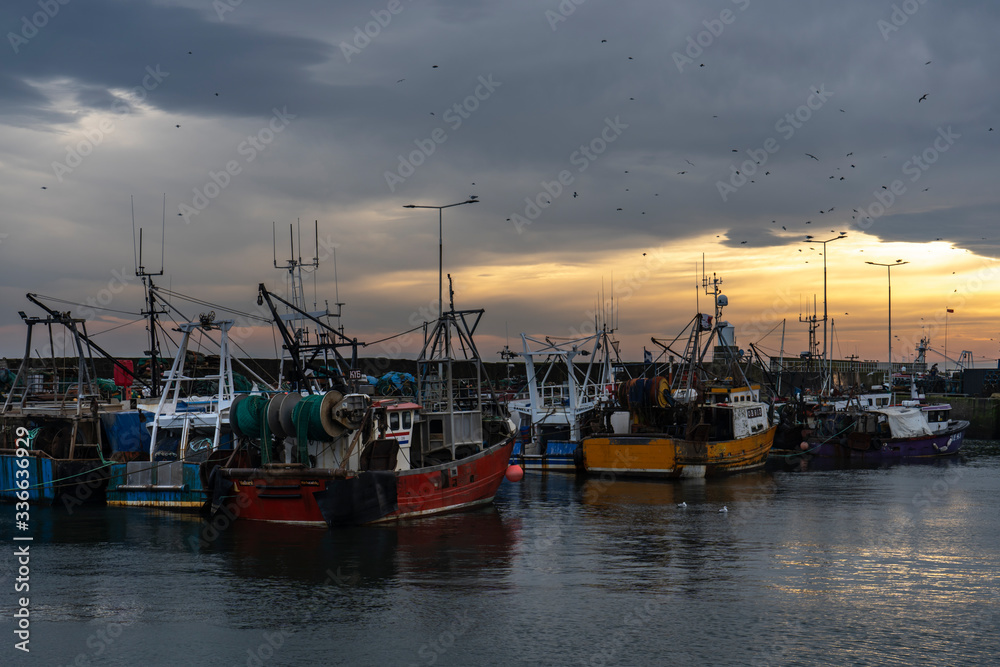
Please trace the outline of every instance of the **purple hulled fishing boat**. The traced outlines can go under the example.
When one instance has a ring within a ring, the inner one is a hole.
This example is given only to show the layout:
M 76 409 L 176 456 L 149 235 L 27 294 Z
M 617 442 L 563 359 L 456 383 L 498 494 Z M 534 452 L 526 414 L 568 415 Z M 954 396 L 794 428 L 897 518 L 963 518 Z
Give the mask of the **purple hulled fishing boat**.
M 803 434 L 808 453 L 814 456 L 847 459 L 854 461 L 887 462 L 912 459 L 926 459 L 956 454 L 962 446 L 969 421 L 950 419 L 951 406 L 947 404 L 924 405 L 905 400 L 903 405 L 870 408 L 853 415 L 853 428 L 839 429 L 839 435 Z

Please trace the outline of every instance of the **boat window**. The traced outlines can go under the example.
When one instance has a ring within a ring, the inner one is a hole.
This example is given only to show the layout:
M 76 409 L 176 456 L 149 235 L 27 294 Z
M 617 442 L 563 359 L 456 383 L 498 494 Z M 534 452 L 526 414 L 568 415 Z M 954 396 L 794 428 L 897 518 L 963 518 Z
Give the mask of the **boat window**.
M 410 429 L 412 425 L 412 411 L 404 411 L 402 414 L 402 427 L 405 429 Z
M 389 424 L 390 430 L 395 431 L 399 430 L 400 422 L 400 418 L 399 413 L 395 412 L 391 412 L 389 415 Z

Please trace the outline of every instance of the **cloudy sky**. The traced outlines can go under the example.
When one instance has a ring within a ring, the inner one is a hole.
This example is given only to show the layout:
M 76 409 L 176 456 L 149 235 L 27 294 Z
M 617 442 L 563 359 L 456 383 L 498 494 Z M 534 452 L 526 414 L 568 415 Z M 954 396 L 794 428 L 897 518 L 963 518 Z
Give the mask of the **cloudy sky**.
M 144 298 L 134 270 L 131 197 L 144 238 L 144 265 L 154 271 L 165 255 L 163 288 L 242 311 L 255 313 L 258 282 L 284 292 L 284 275 L 272 265 L 272 223 L 278 223 L 279 257 L 288 256 L 288 225 L 302 219 L 304 259 L 320 256 L 319 269 L 306 280 L 309 300 L 345 302 L 343 325 L 362 340 L 375 340 L 409 328 L 437 307 L 437 212 L 403 205 L 447 205 L 476 196 L 481 202 L 444 210 L 444 265 L 454 277 L 457 306 L 486 309 L 478 343 L 487 359 L 522 332 L 566 336 L 591 328 L 600 298 L 613 292 L 623 355 L 637 360 L 652 336 L 672 338 L 707 301 L 700 286 L 702 255 L 708 272 L 722 276 L 740 346 L 755 342 L 777 355 L 784 324 L 786 354 L 807 349 L 805 319 L 814 300 L 823 314 L 823 245 L 803 241 L 830 239 L 827 272 L 833 355 L 886 359 L 887 269 L 864 263 L 909 262 L 891 270 L 894 355 L 909 355 L 922 333 L 943 353 L 947 308 L 949 357 L 971 349 L 979 365 L 998 358 L 998 99 L 1000 6 L 983 0 L 880 2 L 726 0 L 665 2 L 409 0 L 363 2 L 196 0 L 181 2 L 7 0 L 0 9 L 6 44 L 0 48 L 0 238 L 2 355 L 20 356 L 24 330 L 16 311 L 41 314 L 24 293 L 44 294 L 54 307 L 88 317 L 90 331 L 110 330 L 135 319 Z M 107 331 L 96 340 L 123 356 L 146 349 L 142 323 Z M 274 354 L 274 336 L 266 325 L 243 339 L 248 353 Z M 177 299 L 174 304 L 191 316 L 208 308 Z M 164 192 L 166 196 L 165 248 L 159 243 Z M 311 221 L 319 220 L 320 248 L 314 249 Z M 366 354 L 397 352 L 380 343 Z

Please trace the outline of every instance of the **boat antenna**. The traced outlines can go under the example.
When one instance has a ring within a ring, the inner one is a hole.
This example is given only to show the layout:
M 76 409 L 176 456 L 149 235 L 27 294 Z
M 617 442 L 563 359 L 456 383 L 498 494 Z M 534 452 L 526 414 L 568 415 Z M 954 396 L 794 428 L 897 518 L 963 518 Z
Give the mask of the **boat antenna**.
M 698 281 L 698 266 L 696 260 L 696 281 L 695 285 L 696 297 L 696 312 L 700 313 L 700 295 Z M 703 252 L 702 263 L 702 273 L 704 273 L 704 254 Z
M 164 266 L 165 250 L 165 214 L 166 194 L 163 192 L 161 223 L 161 268 L 160 273 L 162 274 Z
M 138 275 L 138 256 L 136 246 L 135 218 L 134 213 L 134 198 L 131 194 L 130 197 L 131 217 L 132 223 L 133 241 L 134 263 L 135 274 Z
M 142 315 L 148 318 L 149 340 L 149 348 L 144 354 L 150 357 L 150 377 L 153 396 L 159 396 L 161 371 L 159 363 L 160 350 L 157 335 L 157 315 L 168 313 L 157 307 L 155 287 L 152 277 L 164 275 L 165 239 L 165 192 L 163 199 L 161 222 L 161 269 L 157 272 L 147 271 L 142 260 L 142 227 L 139 228 L 138 243 L 136 248 L 134 205 L 134 197 L 130 196 L 133 235 L 135 275 L 142 280 L 145 294 L 144 305 L 145 310 L 141 311 Z

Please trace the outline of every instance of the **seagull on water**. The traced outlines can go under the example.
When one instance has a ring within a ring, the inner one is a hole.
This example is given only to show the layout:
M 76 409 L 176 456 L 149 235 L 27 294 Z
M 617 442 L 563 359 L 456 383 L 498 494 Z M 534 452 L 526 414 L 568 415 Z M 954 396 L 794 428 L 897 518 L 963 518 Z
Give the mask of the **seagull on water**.
M 682 501 L 682 502 L 677 505 L 677 507 L 681 508 L 685 508 L 687 507 L 687 503 Z
M 728 510 L 727 506 L 722 506 L 724 507 L 717 511 L 721 512 L 719 513 L 724 513 L 728 512 Z

